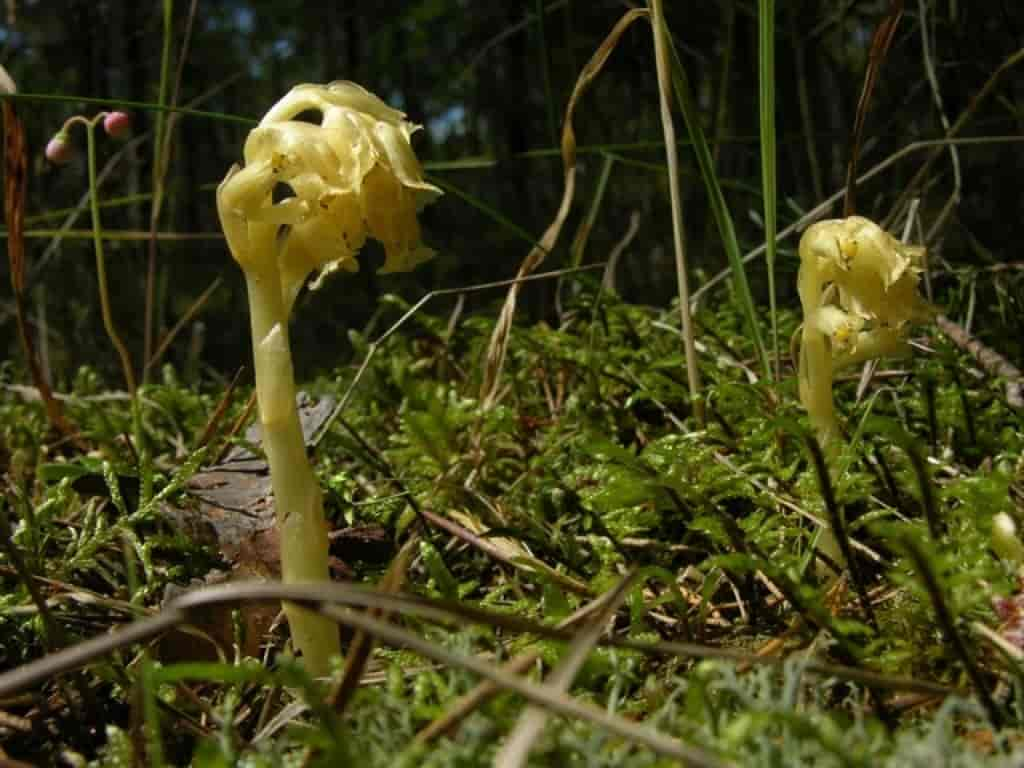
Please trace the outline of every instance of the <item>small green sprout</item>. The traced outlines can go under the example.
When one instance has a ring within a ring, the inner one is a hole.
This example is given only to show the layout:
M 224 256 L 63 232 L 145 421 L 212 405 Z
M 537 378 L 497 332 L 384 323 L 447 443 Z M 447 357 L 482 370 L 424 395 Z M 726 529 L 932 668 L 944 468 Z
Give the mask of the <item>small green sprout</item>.
M 287 323 L 294 301 L 311 273 L 318 272 L 313 288 L 335 269 L 357 270 L 356 255 L 369 237 L 380 241 L 386 250 L 382 272 L 407 271 L 434 254 L 421 243 L 417 211 L 440 195 L 439 189 L 423 180 L 422 171 L 409 140 L 418 127 L 406 121 L 404 115 L 354 83 L 336 82 L 326 85 L 299 85 L 273 106 L 250 133 L 244 147 L 245 167 L 233 166 L 217 190 L 218 212 L 230 251 L 243 270 L 248 288 L 257 390 L 263 442 L 270 468 L 281 541 L 282 576 L 285 583 L 322 581 L 328 579 L 328 539 L 320 489 L 307 457 L 298 416 Z M 295 606 L 285 604 L 294 644 L 302 652 L 308 672 L 321 676 L 329 670 L 329 658 L 340 651 L 336 624 Z M 313 110 L 321 114 L 320 124 L 295 120 L 299 114 Z M 274 192 L 283 185 L 291 194 L 274 203 Z

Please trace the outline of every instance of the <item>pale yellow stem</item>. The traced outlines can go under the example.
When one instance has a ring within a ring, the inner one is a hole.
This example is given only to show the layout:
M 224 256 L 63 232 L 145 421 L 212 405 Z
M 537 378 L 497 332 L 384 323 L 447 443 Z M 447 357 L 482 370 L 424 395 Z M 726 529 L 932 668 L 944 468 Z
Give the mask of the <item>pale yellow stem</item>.
M 285 583 L 328 581 L 328 538 L 320 488 L 307 457 L 295 399 L 295 389 L 288 331 L 288 322 L 277 264 L 260 259 L 264 267 L 251 265 L 245 271 L 249 298 L 254 354 L 254 365 L 263 443 L 270 469 L 281 547 L 282 578 Z M 338 628 L 335 623 L 308 610 L 286 603 L 285 608 L 294 645 L 302 654 L 306 670 L 315 677 L 329 673 L 329 658 L 340 653 Z
M 823 282 L 815 253 L 806 253 L 802 248 L 798 282 L 798 288 L 804 316 L 798 377 L 800 397 L 825 452 L 838 436 L 838 426 L 835 420 L 832 390 L 833 376 L 830 343 L 816 322 L 816 315 L 822 304 Z
M 832 457 L 835 453 L 839 431 L 834 411 L 832 387 L 833 375 L 830 342 L 818 326 L 816 315 L 822 304 L 823 280 L 818 266 L 816 254 L 801 247 L 801 263 L 798 276 L 798 290 L 802 305 L 804 320 L 802 331 L 798 377 L 800 399 L 816 432 L 826 457 Z M 820 551 L 842 567 L 846 563 L 834 531 L 828 521 L 823 521 L 818 546 Z M 817 570 L 824 575 L 825 571 L 823 566 Z

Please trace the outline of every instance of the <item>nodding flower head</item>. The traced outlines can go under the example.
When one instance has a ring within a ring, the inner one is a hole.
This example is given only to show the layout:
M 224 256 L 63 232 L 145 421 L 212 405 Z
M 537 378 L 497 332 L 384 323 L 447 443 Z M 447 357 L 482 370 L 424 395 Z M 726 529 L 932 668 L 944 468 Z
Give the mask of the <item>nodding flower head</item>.
M 837 288 L 839 306 L 865 321 L 896 329 L 911 321 L 927 319 L 932 312 L 917 294 L 924 253 L 924 247 L 905 245 L 869 219 L 855 216 L 844 219 L 817 222 L 804 233 L 800 246 L 802 265 L 811 274 L 816 274 L 819 292 L 824 292 L 830 282 Z
M 353 82 L 336 82 L 329 85 L 298 85 L 269 110 L 245 142 L 243 167 L 234 166 L 218 189 L 218 207 L 231 252 L 244 268 L 258 250 L 251 247 L 256 232 L 267 233 L 258 225 L 270 225 L 275 237 L 282 231 L 280 243 L 274 250 L 282 276 L 286 302 L 290 304 L 308 275 L 318 269 L 321 276 L 336 269 L 357 270 L 356 255 L 369 237 L 381 242 L 386 253 L 382 272 L 407 271 L 434 254 L 422 244 L 416 212 L 441 194 L 441 190 L 426 182 L 409 140 L 419 127 L 405 120 L 405 116 Z M 308 111 L 320 112 L 320 123 L 300 121 L 295 118 Z M 274 192 L 280 184 L 288 188 L 291 194 L 275 203 Z
M 832 372 L 842 367 L 878 357 L 903 354 L 909 349 L 904 334 L 909 323 L 930 318 L 934 310 L 917 294 L 925 248 L 905 245 L 871 221 L 854 215 L 850 218 L 821 221 L 808 228 L 801 239 L 799 248 L 801 263 L 798 284 L 804 316 L 799 374 L 801 397 L 818 430 L 827 440 L 837 433 L 831 401 Z
M 107 135 L 116 139 L 122 139 L 126 137 L 130 134 L 132 125 L 132 119 L 129 114 L 121 111 L 115 111 L 106 114 L 103 120 L 103 128 Z
M 66 131 L 60 131 L 51 138 L 47 144 L 44 153 L 47 160 L 56 165 L 63 165 L 69 162 L 73 154 Z
M 82 115 L 75 115 L 67 119 L 61 128 L 50 140 L 47 144 L 44 153 L 48 161 L 56 165 L 63 165 L 69 162 L 74 154 L 69 135 L 71 128 L 77 124 L 86 127 L 91 137 L 96 126 L 101 123 L 106 134 L 112 138 L 119 139 L 125 138 L 131 132 L 132 118 L 128 113 L 116 111 L 114 112 L 101 112 L 92 117 L 86 117 Z

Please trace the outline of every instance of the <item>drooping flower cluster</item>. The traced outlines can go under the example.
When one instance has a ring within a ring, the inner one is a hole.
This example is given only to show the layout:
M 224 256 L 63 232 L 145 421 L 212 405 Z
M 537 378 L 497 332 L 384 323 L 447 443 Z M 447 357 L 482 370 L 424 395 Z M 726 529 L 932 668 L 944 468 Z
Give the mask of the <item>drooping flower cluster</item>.
M 73 150 L 69 136 L 69 128 L 76 123 L 81 123 L 91 127 L 101 121 L 105 133 L 113 139 L 125 139 L 131 132 L 133 120 L 130 114 L 120 111 L 113 112 L 102 112 L 92 118 L 77 116 L 68 119 L 57 133 L 53 135 L 47 144 L 44 153 L 47 160 L 55 165 L 63 165 L 69 163 L 73 156 Z
M 907 353 L 906 330 L 910 322 L 928 318 L 932 311 L 917 293 L 924 253 L 923 247 L 904 245 L 869 219 L 853 216 L 848 218 L 817 222 L 804 233 L 799 248 L 801 262 L 798 284 L 804 315 L 799 371 L 800 395 L 814 425 L 825 443 L 835 437 L 837 430 L 834 417 L 831 391 L 833 372 L 845 366 L 884 356 L 895 356 Z
M 280 270 L 285 303 L 289 309 L 306 278 L 317 269 L 322 277 L 338 268 L 354 271 L 358 266 L 356 255 L 368 237 L 382 242 L 386 253 L 382 272 L 406 271 L 434 254 L 421 243 L 417 211 L 442 193 L 423 179 L 421 167 L 410 145 L 410 137 L 420 127 L 404 120 L 405 116 L 353 82 L 335 82 L 328 85 L 299 85 L 282 98 L 250 133 L 244 148 L 245 167 L 233 167 L 218 189 L 218 208 L 230 249 L 243 268 L 265 249 L 254 247 L 253 238 L 266 238 L 268 224 L 277 238 L 283 224 L 289 227 L 273 254 Z M 274 190 L 280 183 L 291 189 L 291 195 L 274 203 Z M 320 124 L 295 119 L 307 111 L 321 112 Z
M 402 114 L 354 83 L 336 82 L 329 85 L 299 85 L 270 109 L 249 135 L 244 146 L 244 167 L 233 166 L 217 190 L 218 212 L 230 251 L 244 272 L 249 299 L 255 377 L 263 444 L 270 469 L 281 548 L 282 579 L 287 583 L 320 582 L 328 579 L 328 534 L 320 487 L 310 464 L 297 410 L 288 321 L 296 296 L 311 273 L 319 270 L 318 280 L 335 269 L 357 269 L 356 256 L 369 237 L 382 242 L 386 256 L 382 271 L 406 271 L 433 254 L 421 242 L 417 210 L 440 195 L 440 190 L 425 181 L 409 140 L 417 128 Z M 330 671 L 330 658 L 339 653 L 339 632 L 334 622 L 291 603 L 284 603 L 293 639 L 310 674 L 323 675 Z M 319 112 L 319 123 L 299 120 L 310 112 Z

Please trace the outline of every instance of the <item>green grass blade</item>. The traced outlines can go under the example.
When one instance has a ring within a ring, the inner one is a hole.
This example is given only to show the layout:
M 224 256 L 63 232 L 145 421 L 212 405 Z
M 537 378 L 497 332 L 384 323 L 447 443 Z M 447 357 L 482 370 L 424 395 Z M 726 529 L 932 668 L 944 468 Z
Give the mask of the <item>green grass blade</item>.
M 73 104 L 83 104 L 105 108 L 116 108 L 167 113 L 174 112 L 188 117 L 208 119 L 236 123 L 250 127 L 254 126 L 258 123 L 257 119 L 217 112 L 192 109 L 186 107 L 172 106 L 151 102 L 120 99 L 98 98 L 75 95 L 32 93 L 17 93 L 15 94 L 3 94 L 0 98 L 20 102 L 47 102 Z
M 539 243 L 538 239 L 494 208 L 470 193 L 449 182 L 430 175 L 427 180 L 439 187 L 445 192 L 453 195 L 479 211 L 496 223 L 514 234 L 525 242 L 533 246 Z
M 173 35 L 173 0 L 163 0 L 163 40 L 161 56 L 161 62 L 160 79 L 158 91 L 158 102 L 161 107 L 166 107 L 168 99 L 171 47 Z M 166 111 L 162 109 L 157 111 L 155 121 L 153 158 L 155 173 L 159 172 L 160 162 L 166 124 Z
M 664 146 L 664 141 L 644 140 L 628 142 L 612 142 L 576 145 L 576 157 L 587 155 L 598 155 L 660 151 Z M 449 171 L 486 169 L 496 167 L 499 161 L 495 156 L 477 155 L 446 161 L 429 161 L 422 163 L 426 171 Z M 561 150 L 558 146 L 532 148 L 503 157 L 502 162 L 531 159 L 561 159 Z M 716 142 L 721 145 L 751 145 L 759 142 L 759 137 L 751 135 L 728 135 L 716 138 Z M 677 139 L 676 147 L 689 147 L 693 143 L 687 139 Z M 228 118 L 253 124 L 253 121 L 228 116 Z M 216 117 L 215 113 L 195 113 L 201 116 Z M 747 187 L 759 195 L 755 186 Z M 741 184 L 741 181 L 733 181 L 734 185 Z M 189 110 L 177 110 L 185 113 Z M 664 172 L 664 165 L 659 168 Z
M 48 210 L 40 213 L 25 217 L 25 225 L 35 225 L 55 220 L 61 220 L 72 214 L 77 212 L 77 208 L 63 208 Z M 101 209 L 126 207 L 150 201 L 151 197 L 148 193 L 137 194 L 115 197 L 100 201 L 99 205 Z
M 775 0 L 759 0 L 758 10 L 759 28 L 759 103 L 763 206 L 772 338 L 775 379 L 779 379 L 780 363 L 775 276 L 777 213 L 776 143 L 775 130 L 775 73 L 774 30 Z
M 668 46 L 672 59 L 673 77 L 677 100 L 688 131 L 708 194 L 713 215 L 727 253 L 735 284 L 740 296 L 742 309 L 753 338 L 766 377 L 771 377 L 771 369 L 768 355 L 757 318 L 756 309 L 743 264 L 734 224 L 723 195 L 714 167 L 712 156 L 701 125 L 697 107 L 692 96 L 690 85 L 676 47 L 671 35 L 667 35 Z
M 587 241 L 595 223 L 603 201 L 607 186 L 615 159 L 610 155 L 605 155 L 598 183 L 590 206 L 574 240 L 571 251 L 571 267 L 577 267 L 581 265 Z

